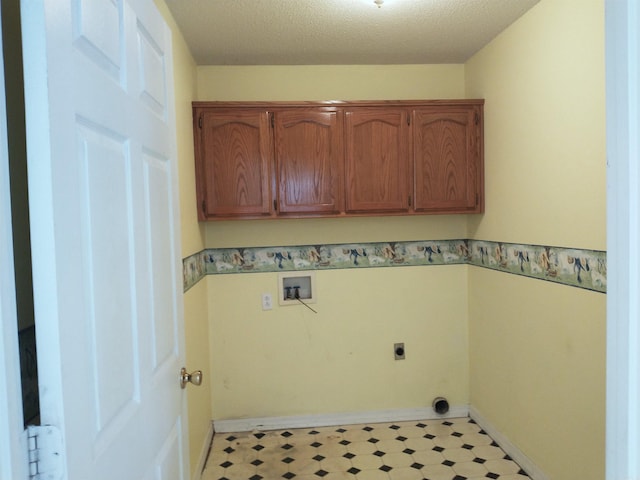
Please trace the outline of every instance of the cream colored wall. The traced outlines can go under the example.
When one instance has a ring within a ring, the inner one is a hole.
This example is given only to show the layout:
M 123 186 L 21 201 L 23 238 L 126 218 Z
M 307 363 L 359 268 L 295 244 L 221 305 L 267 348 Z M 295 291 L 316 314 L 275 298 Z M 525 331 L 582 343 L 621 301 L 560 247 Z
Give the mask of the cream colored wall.
M 602 250 L 606 249 L 605 217 L 606 195 L 604 55 L 604 8 L 602 0 L 543 0 L 466 63 L 467 95 L 486 98 L 485 115 L 486 215 L 469 220 L 471 238 Z M 469 268 L 470 403 L 553 479 L 569 480 L 598 480 L 604 478 L 605 386 L 605 315 L 606 295 L 477 268 Z
M 460 65 L 311 65 L 307 66 L 198 66 L 198 100 L 277 101 L 294 100 L 354 100 L 464 98 L 464 67 Z
M 213 409 L 215 419 L 272 416 L 285 416 L 425 407 L 438 395 L 447 395 L 452 405 L 465 405 L 468 401 L 468 389 L 466 265 L 442 267 L 411 267 L 316 271 L 317 302 L 313 306 L 317 315 L 303 306 L 276 306 L 270 311 L 261 311 L 261 293 L 266 292 L 277 293 L 277 274 L 218 275 L 210 278 L 209 298 L 212 315 L 211 341 L 213 356 Z M 394 342 L 405 342 L 406 360 L 394 361 L 393 346 Z
M 474 238 L 547 245 L 569 246 L 604 250 L 606 246 L 605 135 L 604 0 L 542 0 L 538 5 L 466 63 L 466 92 L 468 96 L 485 98 L 485 170 L 486 214 L 470 220 L 470 233 Z
M 195 194 L 195 177 L 191 103 L 196 95 L 196 65 L 181 34 L 163 0 L 155 0 L 157 6 L 172 30 L 177 140 L 178 166 L 181 221 L 181 241 L 183 258 L 204 249 L 204 229 L 197 221 Z M 208 337 L 208 308 L 206 281 L 202 281 L 185 293 L 183 298 L 184 308 L 186 351 L 186 366 L 192 370 L 202 369 L 205 376 L 202 388 L 189 388 L 187 393 L 191 477 L 195 479 L 200 474 L 197 470 L 201 455 L 209 445 L 205 445 L 211 423 L 211 378 Z
M 319 296 L 316 315 L 301 306 L 261 311 L 261 293 L 277 294 L 277 274 L 250 274 L 209 276 L 209 308 L 211 312 L 211 363 L 214 374 L 213 411 L 214 419 L 347 412 L 429 406 L 434 396 L 445 394 L 455 406 L 468 403 L 468 383 L 466 314 L 466 267 L 397 268 L 317 272 Z M 463 98 L 464 92 L 464 71 L 461 65 L 396 66 L 198 67 L 198 99 L 203 100 L 323 100 Z M 206 246 L 211 248 L 462 238 L 467 236 L 465 216 L 426 216 L 416 217 L 237 221 L 213 222 L 206 225 Z M 393 343 L 406 341 L 408 359 L 396 362 L 393 358 Z

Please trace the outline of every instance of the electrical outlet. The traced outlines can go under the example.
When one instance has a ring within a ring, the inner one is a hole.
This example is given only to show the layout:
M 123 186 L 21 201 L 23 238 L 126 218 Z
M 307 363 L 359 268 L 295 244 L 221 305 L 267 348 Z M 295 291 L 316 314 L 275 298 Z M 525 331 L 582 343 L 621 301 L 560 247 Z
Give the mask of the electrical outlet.
M 405 359 L 405 350 L 404 343 L 395 343 L 394 346 L 394 354 L 395 360 L 401 360 Z
M 265 310 L 270 310 L 273 308 L 272 297 L 271 293 L 263 293 L 262 296 L 262 309 Z

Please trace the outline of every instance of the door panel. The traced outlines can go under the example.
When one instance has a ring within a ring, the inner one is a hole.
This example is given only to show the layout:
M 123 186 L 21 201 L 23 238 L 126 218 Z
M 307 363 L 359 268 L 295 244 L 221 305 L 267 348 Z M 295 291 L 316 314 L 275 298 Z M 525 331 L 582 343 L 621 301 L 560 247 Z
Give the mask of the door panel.
M 184 393 L 178 384 L 178 374 L 184 363 L 178 206 L 170 32 L 149 0 L 45 0 L 22 3 L 30 201 L 34 267 L 34 293 L 40 373 L 42 422 L 61 427 L 65 444 L 66 480 L 89 479 L 93 480 L 165 478 L 186 479 L 188 475 Z
M 325 109 L 310 110 L 280 111 L 275 113 L 275 134 L 276 160 L 278 171 L 278 210 L 280 214 L 295 213 L 338 213 L 342 211 L 343 189 L 342 185 L 343 153 L 343 116 L 341 111 L 329 111 Z
M 477 182 L 477 136 L 474 120 L 475 109 L 470 108 L 465 111 L 457 111 L 419 110 L 414 112 L 414 148 L 415 170 L 415 208 L 419 211 L 433 210 L 438 211 L 456 210 L 457 211 L 472 210 L 476 208 Z
M 199 199 L 204 204 L 201 212 L 203 220 L 210 216 L 265 216 L 271 214 L 271 183 L 273 151 L 269 123 L 269 114 L 265 111 L 249 111 L 243 112 L 227 112 L 209 111 L 202 113 L 202 126 L 200 130 L 201 139 L 196 154 L 196 164 L 201 177 Z
M 409 210 L 410 182 L 410 150 L 411 134 L 407 120 L 409 114 L 403 109 L 380 108 L 363 108 L 346 111 L 346 212 L 405 212 Z

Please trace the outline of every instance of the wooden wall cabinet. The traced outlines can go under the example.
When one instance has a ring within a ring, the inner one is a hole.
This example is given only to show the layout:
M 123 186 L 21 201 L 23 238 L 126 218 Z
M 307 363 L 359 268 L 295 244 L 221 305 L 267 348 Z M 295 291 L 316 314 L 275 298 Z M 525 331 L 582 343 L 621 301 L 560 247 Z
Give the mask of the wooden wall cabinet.
M 480 213 L 484 210 L 483 171 L 483 100 L 439 100 L 433 101 L 336 102 L 194 102 L 194 129 L 199 220 L 234 219 L 238 218 L 331 217 L 340 216 Z

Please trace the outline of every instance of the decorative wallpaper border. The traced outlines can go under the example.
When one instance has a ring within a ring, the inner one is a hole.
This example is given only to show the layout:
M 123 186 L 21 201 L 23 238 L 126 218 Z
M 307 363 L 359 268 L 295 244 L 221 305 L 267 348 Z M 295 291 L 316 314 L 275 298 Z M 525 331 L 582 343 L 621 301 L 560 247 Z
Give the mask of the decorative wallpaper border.
M 396 242 L 305 245 L 301 246 L 230 248 L 222 249 L 208 249 L 183 259 L 183 284 L 185 292 L 205 276 L 211 274 L 225 274 L 357 268 L 467 264 L 548 281 L 570 286 L 606 293 L 606 252 L 593 250 L 460 239 L 454 240 L 406 241 Z

